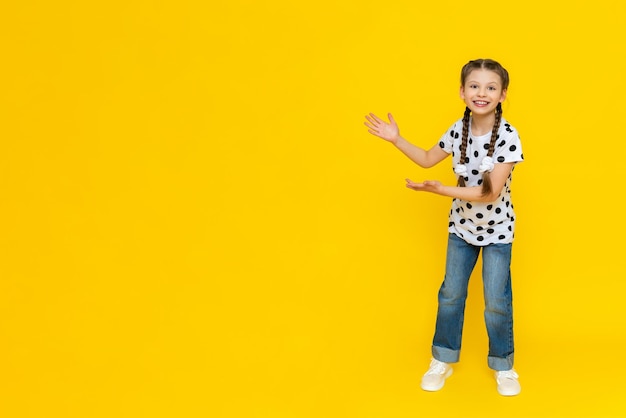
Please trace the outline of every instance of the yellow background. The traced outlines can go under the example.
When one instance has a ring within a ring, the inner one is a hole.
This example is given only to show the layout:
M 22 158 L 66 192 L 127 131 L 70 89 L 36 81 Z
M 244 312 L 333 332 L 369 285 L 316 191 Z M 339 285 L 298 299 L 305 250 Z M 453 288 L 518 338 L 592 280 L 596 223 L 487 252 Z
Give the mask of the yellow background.
M 626 68 L 623 51 L 625 7 L 621 1 L 517 2 L 315 1 L 92 1 L 5 1 L 0 19 L 2 50 L 0 108 L 0 417 L 623 417 L 625 323 L 622 187 L 624 181 L 623 108 Z M 405 138 L 429 148 L 464 110 L 458 95 L 458 75 L 464 62 L 481 57 L 497 58 L 512 74 L 504 115 L 520 130 L 526 161 L 515 170 L 512 193 L 519 221 L 513 263 L 517 370 L 521 373 L 522 395 L 509 400 L 499 396 L 486 362 L 487 341 L 483 323 L 480 277 L 475 274 L 470 287 L 462 359 L 443 391 L 430 395 L 419 390 L 419 380 L 429 361 L 438 287 L 443 275 L 449 199 L 406 190 L 403 178 L 453 180 L 449 160 L 428 172 L 416 166 L 389 145 L 365 132 L 364 114 L 393 112 Z

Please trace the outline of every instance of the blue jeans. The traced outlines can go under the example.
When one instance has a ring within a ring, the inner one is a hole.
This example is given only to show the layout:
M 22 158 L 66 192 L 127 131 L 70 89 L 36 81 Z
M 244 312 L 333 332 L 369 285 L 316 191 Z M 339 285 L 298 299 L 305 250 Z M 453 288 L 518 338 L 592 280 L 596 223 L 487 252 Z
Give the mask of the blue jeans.
M 484 314 L 489 340 L 488 366 L 497 371 L 510 370 L 513 366 L 514 351 L 511 276 L 510 268 L 512 244 L 492 244 L 481 247 L 469 244 L 450 232 L 448 243 L 445 278 L 438 294 L 438 309 L 435 334 L 433 341 L 432 354 L 435 359 L 448 363 L 459 362 L 465 308 L 469 279 L 482 247 L 483 265 L 483 286 L 485 302 Z

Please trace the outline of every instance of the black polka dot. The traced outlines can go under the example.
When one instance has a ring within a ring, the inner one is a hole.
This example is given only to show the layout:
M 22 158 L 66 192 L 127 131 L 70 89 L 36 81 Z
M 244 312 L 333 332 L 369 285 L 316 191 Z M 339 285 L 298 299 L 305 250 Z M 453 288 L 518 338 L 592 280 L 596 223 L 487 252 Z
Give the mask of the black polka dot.
M 477 183 L 478 185 L 482 185 L 483 181 L 482 179 L 479 179 Z
M 482 236 L 478 236 L 477 239 L 479 241 L 483 241 L 484 239 L 484 237 Z
M 443 148 L 441 149 L 445 148 L 445 145 L 443 141 L 440 141 L 439 144 L 440 148 Z
M 498 214 L 500 214 L 502 210 L 500 209 L 502 208 L 496 208 L 495 212 Z
M 470 158 L 468 157 L 465 158 L 465 163 L 469 163 L 470 162 Z
M 477 226 L 477 231 L 482 231 L 484 228 L 481 226 Z
M 503 156 L 499 156 L 497 159 L 497 160 L 499 163 L 503 163 L 505 161 L 505 157 Z
M 492 203 L 491 205 L 490 203 L 487 207 L 487 210 L 491 210 L 493 207 Z
M 478 175 L 479 173 L 479 171 L 475 169 L 473 169 L 472 172 L 473 175 Z
M 506 238 L 505 235 L 499 235 L 499 237 L 497 237 L 501 240 L 504 240 Z
M 466 205 L 468 209 L 471 209 L 472 207 L 471 203 L 468 202 Z
M 491 144 L 487 143 L 483 145 L 483 148 L 486 150 L 488 150 L 490 146 L 490 145 Z
M 449 227 L 453 226 L 454 224 L 454 222 L 449 222 Z
M 461 219 L 460 222 L 461 224 L 465 224 L 466 220 L 465 219 Z
M 485 216 L 481 213 L 477 213 L 476 216 L 477 218 L 481 219 Z
M 501 147 L 505 145 L 506 143 L 506 141 L 502 140 L 504 141 L 501 141 L 498 145 L 498 147 Z
M 474 157 L 478 158 L 479 157 L 479 153 L 476 149 L 476 151 L 474 151 Z
M 488 231 L 487 232 L 490 234 L 494 233 L 494 229 L 490 228 L 486 230 Z
M 513 152 L 514 151 L 517 149 L 516 145 L 512 145 L 509 147 L 509 151 Z
M 493 226 L 495 223 L 495 221 L 492 220 L 487 223 L 491 226 Z

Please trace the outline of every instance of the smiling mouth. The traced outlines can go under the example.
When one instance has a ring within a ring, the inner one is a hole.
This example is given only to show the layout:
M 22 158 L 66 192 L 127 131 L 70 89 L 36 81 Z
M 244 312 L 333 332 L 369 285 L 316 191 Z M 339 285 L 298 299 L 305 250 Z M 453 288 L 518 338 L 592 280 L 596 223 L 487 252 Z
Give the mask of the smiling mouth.
M 489 102 L 485 101 L 474 101 L 474 105 L 475 104 L 479 106 L 485 106 L 489 104 Z

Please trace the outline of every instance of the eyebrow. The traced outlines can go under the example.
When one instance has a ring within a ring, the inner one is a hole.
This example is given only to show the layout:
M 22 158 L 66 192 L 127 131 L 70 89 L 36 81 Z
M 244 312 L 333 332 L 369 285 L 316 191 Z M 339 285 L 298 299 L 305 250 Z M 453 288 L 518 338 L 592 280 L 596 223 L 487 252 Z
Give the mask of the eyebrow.
M 496 81 L 492 81 L 484 84 L 489 85 L 494 84 L 496 85 L 500 85 L 500 83 Z M 467 80 L 466 83 L 470 83 L 481 84 L 480 82 L 472 80 Z

